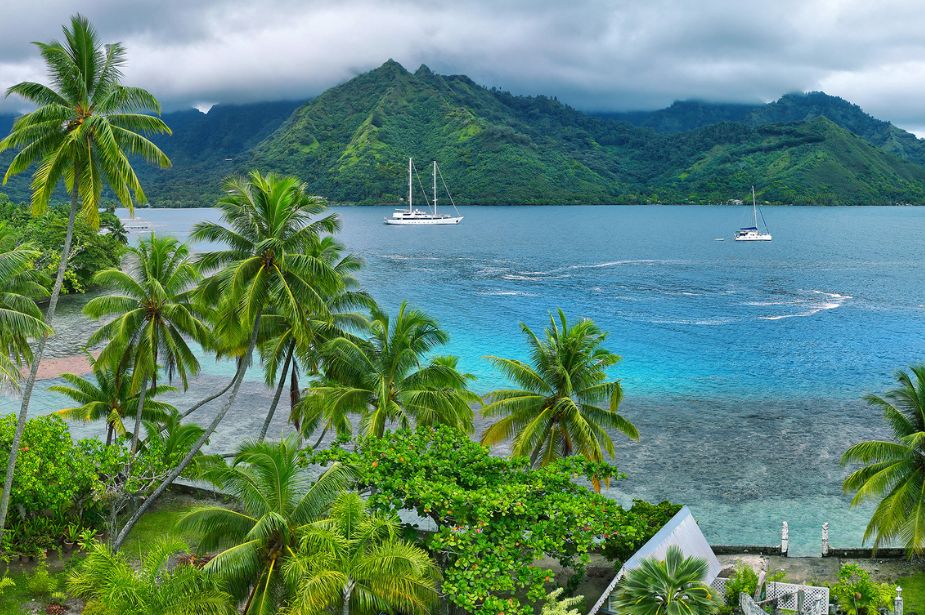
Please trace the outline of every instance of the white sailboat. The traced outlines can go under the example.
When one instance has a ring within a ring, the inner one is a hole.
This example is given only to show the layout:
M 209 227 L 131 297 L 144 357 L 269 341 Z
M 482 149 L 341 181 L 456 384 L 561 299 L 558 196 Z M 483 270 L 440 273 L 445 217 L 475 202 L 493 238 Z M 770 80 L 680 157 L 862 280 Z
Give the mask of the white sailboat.
M 440 172 L 436 161 L 433 162 L 433 180 L 432 211 L 423 211 L 413 207 L 413 182 L 414 170 L 413 159 L 409 157 L 408 170 L 408 209 L 396 210 L 391 217 L 385 219 L 385 224 L 392 225 L 442 225 L 459 224 L 463 218 L 458 211 Z M 437 190 L 437 177 L 439 173 L 448 197 L 457 215 L 453 216 L 438 213 L 437 208 L 438 195 Z M 426 202 L 427 196 L 425 191 L 424 196 Z
M 744 227 L 737 231 L 734 237 L 735 241 L 771 241 L 772 237 L 762 214 L 761 217 L 765 227 L 765 232 L 761 232 L 758 226 L 758 216 L 759 210 L 756 201 L 754 186 L 752 187 L 754 226 L 750 227 Z

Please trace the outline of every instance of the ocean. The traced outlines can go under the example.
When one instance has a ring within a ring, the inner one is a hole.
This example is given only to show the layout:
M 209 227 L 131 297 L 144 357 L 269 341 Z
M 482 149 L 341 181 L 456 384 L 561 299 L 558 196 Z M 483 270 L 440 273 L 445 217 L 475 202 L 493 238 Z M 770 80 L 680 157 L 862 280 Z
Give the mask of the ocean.
M 519 322 L 540 330 L 559 306 L 572 320 L 589 316 L 608 333 L 607 346 L 624 358 L 612 371 L 624 387 L 623 413 L 641 429 L 641 442 L 631 443 L 618 435 L 616 465 L 628 475 L 607 493 L 628 503 L 633 497 L 689 504 L 708 538 L 715 544 L 778 544 L 781 521 L 789 522 L 792 554 L 818 554 L 822 522 L 830 522 L 832 546 L 858 546 L 871 508 L 852 509 L 841 489 L 840 455 L 852 442 L 886 433 L 879 414 L 865 405 L 862 395 L 891 388 L 894 371 L 925 360 L 925 208 L 815 207 L 765 208 L 774 242 L 735 243 L 732 232 L 750 223 L 751 207 L 634 206 L 462 207 L 463 224 L 445 227 L 390 227 L 382 224 L 391 207 L 335 208 L 342 221 L 341 240 L 367 263 L 360 280 L 382 305 L 393 311 L 403 299 L 435 316 L 452 337 L 444 352 L 459 355 L 461 367 L 476 376 L 475 389 L 483 393 L 506 383 L 483 357 L 490 355 L 526 358 Z M 209 446 L 223 452 L 257 429 L 270 396 L 258 370 L 253 370 L 237 405 Z M 158 232 L 185 238 L 194 222 L 217 215 L 209 209 L 140 210 L 137 214 Z M 82 298 L 64 305 L 52 354 L 70 354 L 93 326 L 79 315 Z M 223 385 L 234 368 L 204 357 L 204 371 L 190 391 L 174 396 L 180 407 Z M 48 380 L 37 394 L 34 413 L 62 408 L 63 398 L 47 390 Z M 285 407 L 270 433 L 285 430 Z M 99 426 L 79 427 L 80 434 L 100 433 Z

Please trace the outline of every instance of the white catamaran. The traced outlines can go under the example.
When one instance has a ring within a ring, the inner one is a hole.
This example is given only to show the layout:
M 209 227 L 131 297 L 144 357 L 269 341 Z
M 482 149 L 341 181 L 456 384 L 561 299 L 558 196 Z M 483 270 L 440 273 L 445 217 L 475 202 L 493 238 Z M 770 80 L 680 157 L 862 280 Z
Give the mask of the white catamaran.
M 759 230 L 758 223 L 758 218 L 759 210 L 756 203 L 754 185 L 752 187 L 754 226 L 741 228 L 735 235 L 735 241 L 771 241 L 772 237 L 767 226 L 766 222 L 763 217 L 763 213 L 761 214 L 762 222 L 764 222 L 765 232 L 763 233 Z
M 433 162 L 433 185 L 432 204 L 427 202 L 427 195 L 422 186 L 422 191 L 428 207 L 432 206 L 432 212 L 413 209 L 413 178 L 415 174 L 413 159 L 409 157 L 408 170 L 408 209 L 395 210 L 391 217 L 384 220 L 387 225 L 442 225 L 459 224 L 463 218 L 458 211 L 440 172 L 436 161 Z M 456 216 L 439 214 L 437 210 L 437 179 L 439 175 L 451 204 L 456 212 Z

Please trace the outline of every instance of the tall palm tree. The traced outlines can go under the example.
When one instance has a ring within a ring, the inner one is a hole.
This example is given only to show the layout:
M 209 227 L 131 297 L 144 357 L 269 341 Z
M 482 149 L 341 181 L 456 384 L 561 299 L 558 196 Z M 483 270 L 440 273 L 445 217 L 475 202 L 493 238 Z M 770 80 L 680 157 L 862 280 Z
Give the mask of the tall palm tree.
M 323 298 L 326 292 L 340 285 L 338 277 L 325 260 L 311 256 L 309 248 L 322 234 L 335 232 L 339 225 L 335 215 L 312 219 L 326 210 L 323 200 L 306 194 L 306 185 L 297 179 L 254 171 L 246 178 L 231 178 L 225 182 L 225 194 L 218 202 L 224 224 L 202 221 L 195 226 L 192 237 L 226 246 L 223 250 L 201 253 L 199 263 L 204 271 L 216 271 L 200 287 L 202 300 L 217 306 L 218 319 L 213 335 L 220 338 L 243 328 L 248 331 L 248 344 L 238 362 L 226 400 L 188 454 L 133 514 L 119 533 L 114 544 L 118 548 L 138 520 L 185 469 L 221 422 L 235 401 L 261 331 L 261 318 L 266 311 L 283 315 L 298 333 L 308 313 L 325 314 L 327 309 Z
M 96 297 L 86 304 L 84 312 L 93 318 L 115 317 L 97 330 L 89 339 L 90 346 L 106 339 L 107 343 L 97 361 L 114 366 L 131 365 L 131 391 L 139 390 L 131 447 L 132 453 L 137 452 L 146 394 L 150 385 L 157 386 L 157 375 L 161 365 L 171 379 L 174 374 L 179 375 L 183 388 L 187 389 L 189 376 L 198 373 L 200 366 L 186 339 L 204 340 L 210 333 L 198 316 L 191 300 L 193 286 L 199 278 L 199 273 L 190 258 L 187 246 L 170 237 L 157 237 L 152 233 L 149 239 L 142 240 L 138 247 L 129 249 L 138 260 L 131 273 L 112 268 L 97 273 L 93 280 L 102 286 L 116 289 L 116 293 Z
M 91 354 L 90 359 L 94 379 L 87 379 L 74 374 L 67 373 L 60 376 L 68 383 L 49 387 L 50 390 L 64 394 L 79 405 L 59 410 L 55 413 L 65 419 L 87 422 L 105 420 L 107 427 L 106 445 L 111 444 L 113 435 L 120 437 L 127 435 L 124 421 L 129 411 L 137 409 L 140 393 L 132 388 L 131 375 L 109 365 L 97 361 Z M 174 408 L 169 404 L 160 401 L 154 398 L 175 389 L 165 385 L 160 385 L 147 390 L 143 408 L 143 419 L 154 421 L 162 421 Z
M 283 564 L 291 596 L 286 612 L 291 614 L 335 612 L 339 609 L 342 615 L 377 615 L 381 613 L 428 614 L 438 603 L 437 584 L 441 575 L 439 569 L 424 550 L 399 538 L 400 526 L 397 517 L 368 512 L 365 501 L 356 493 L 345 492 L 332 504 L 330 516 L 311 524 L 300 539 L 298 551 Z
M 299 414 L 304 427 L 310 429 L 321 421 L 350 430 L 349 414 L 360 415 L 364 434 L 381 437 L 391 422 L 401 426 L 445 424 L 467 432 L 472 431 L 473 415 L 471 407 L 479 398 L 467 388 L 472 376 L 459 372 L 456 357 L 440 356 L 427 359 L 429 352 L 448 341 L 448 336 L 430 316 L 403 303 L 394 319 L 378 308 L 373 308 L 370 326 L 371 337 L 367 340 L 338 337 L 327 343 L 324 349 L 325 373 L 323 378 L 309 389 L 300 403 Z
M 49 330 L 35 301 L 48 295 L 43 285 L 44 276 L 34 268 L 34 261 L 40 254 L 27 245 L 18 246 L 13 243 L 10 231 L 5 225 L 0 225 L 0 384 L 11 386 L 20 383 L 20 368 L 32 359 L 30 340 L 45 335 Z
M 32 183 L 32 206 L 35 213 L 43 213 L 61 182 L 71 199 L 68 224 L 59 264 L 46 311 L 45 322 L 52 325 L 70 253 L 77 210 L 96 223 L 104 187 L 108 187 L 125 207 L 132 209 L 135 202 L 143 203 L 146 198 L 128 155 L 137 156 L 163 168 L 171 165 L 167 156 L 145 136 L 171 133 L 165 123 L 156 116 L 160 111 L 158 101 L 144 89 L 122 85 L 121 70 L 126 60 L 125 48 L 119 43 L 103 45 L 86 18 L 76 14 L 63 30 L 65 42 L 35 43 L 48 70 L 51 86 L 33 82 L 23 82 L 8 88 L 7 95 L 17 94 L 38 108 L 16 120 L 10 135 L 0 141 L 0 151 L 18 149 L 4 176 L 4 182 L 37 163 Z M 50 330 L 37 341 L 29 374 L 22 391 L 22 401 L 0 500 L 0 540 L 4 529 L 19 445 L 39 367 Z
M 204 476 L 236 500 L 236 509 L 217 506 L 204 506 L 196 508 L 182 516 L 177 528 L 194 531 L 200 538 L 199 549 L 207 551 L 223 548 L 204 568 L 222 579 L 238 598 L 245 600 L 244 613 L 262 615 L 275 612 L 286 596 L 281 573 L 282 565 L 291 556 L 307 526 L 319 519 L 347 484 L 348 476 L 344 466 L 335 463 L 314 482 L 308 471 L 299 465 L 299 446 L 296 438 L 291 437 L 277 443 L 253 442 L 242 445 L 230 466 L 209 469 Z
M 93 603 L 96 608 L 93 612 L 117 614 L 140 613 L 151 615 L 231 615 L 236 613 L 231 597 L 211 578 L 198 567 L 185 563 L 169 564 L 177 553 L 188 551 L 188 547 L 179 539 L 167 537 L 146 546 L 137 570 L 124 555 L 113 552 L 105 544 L 97 543 L 68 577 L 68 589 L 74 595 Z
M 629 615 L 708 615 L 716 612 L 720 605 L 712 590 L 704 581 L 708 569 L 706 561 L 700 558 L 685 556 L 679 547 L 673 545 L 668 548 L 664 560 L 645 558 L 638 567 L 629 571 L 618 589 L 615 603 L 617 612 Z
M 919 555 L 925 552 L 925 364 L 911 367 L 911 374 L 900 370 L 896 376 L 899 386 L 882 396 L 870 395 L 865 398 L 872 407 L 881 411 L 892 433 L 891 439 L 865 441 L 851 446 L 842 457 L 843 464 L 864 464 L 844 479 L 845 492 L 855 492 L 851 504 L 855 506 L 876 498 L 880 500 L 865 531 L 864 540 L 874 539 L 874 549 L 885 543 L 901 543 L 911 555 Z
M 618 412 L 623 393 L 619 381 L 610 379 L 606 371 L 621 358 L 603 347 L 606 336 L 591 320 L 585 318 L 570 327 L 564 313 L 560 308 L 557 321 L 552 315 L 545 333 L 545 339 L 541 339 L 523 322 L 520 327 L 528 340 L 532 365 L 519 360 L 489 356 L 489 361 L 519 388 L 495 390 L 487 395 L 489 402 L 481 409 L 485 417 L 502 417 L 488 427 L 482 435 L 482 443 L 491 446 L 509 440 L 513 440 L 512 455 L 529 457 L 533 465 L 545 465 L 558 458 L 577 454 L 594 461 L 603 461 L 605 452 L 612 457 L 615 453 L 612 439 L 607 429 L 618 430 L 634 440 L 640 436 L 634 425 Z
M 296 330 L 283 318 L 278 315 L 269 315 L 266 319 L 269 339 L 261 347 L 267 385 L 271 387 L 279 375 L 275 393 L 258 439 L 264 439 L 275 412 L 288 376 L 290 383 L 290 419 L 297 418 L 293 413 L 300 396 L 298 377 L 300 363 L 311 378 L 319 373 L 321 358 L 321 349 L 325 343 L 337 337 L 347 337 L 368 327 L 368 318 L 356 310 L 361 307 L 369 311 L 376 304 L 365 291 L 359 290 L 359 283 L 355 275 L 362 265 L 361 260 L 351 254 L 344 255 L 344 247 L 331 236 L 324 236 L 310 247 L 310 254 L 330 264 L 340 281 L 340 285 L 325 294 L 326 314 L 310 313 L 301 329 L 302 337 L 296 341 Z

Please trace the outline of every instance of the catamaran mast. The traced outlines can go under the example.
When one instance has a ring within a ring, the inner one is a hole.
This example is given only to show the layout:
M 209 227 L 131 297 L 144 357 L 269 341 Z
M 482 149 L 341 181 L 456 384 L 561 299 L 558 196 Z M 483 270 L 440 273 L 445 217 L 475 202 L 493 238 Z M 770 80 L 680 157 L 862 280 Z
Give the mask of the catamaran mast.
M 756 229 L 758 228 L 757 217 L 757 210 L 755 192 L 754 186 L 752 186 L 753 205 L 754 225 Z
M 436 217 L 437 213 L 437 165 L 436 161 L 433 161 L 433 206 L 434 214 Z
M 412 159 L 413 158 L 409 157 L 408 170 L 408 193 L 409 213 L 413 213 L 413 198 L 412 175 Z

